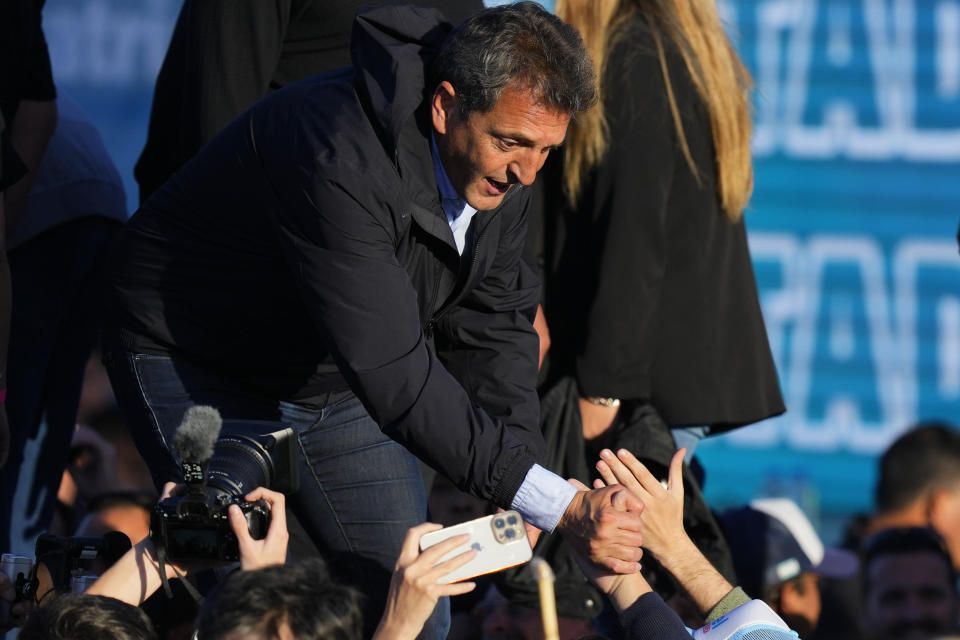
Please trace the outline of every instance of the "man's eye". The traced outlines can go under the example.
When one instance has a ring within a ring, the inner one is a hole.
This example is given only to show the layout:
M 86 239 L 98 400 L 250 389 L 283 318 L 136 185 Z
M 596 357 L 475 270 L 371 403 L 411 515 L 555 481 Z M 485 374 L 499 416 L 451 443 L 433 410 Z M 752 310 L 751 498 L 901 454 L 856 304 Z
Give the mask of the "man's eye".
M 518 145 L 517 141 L 510 139 L 499 138 L 498 140 L 501 147 L 507 149 L 513 148 Z

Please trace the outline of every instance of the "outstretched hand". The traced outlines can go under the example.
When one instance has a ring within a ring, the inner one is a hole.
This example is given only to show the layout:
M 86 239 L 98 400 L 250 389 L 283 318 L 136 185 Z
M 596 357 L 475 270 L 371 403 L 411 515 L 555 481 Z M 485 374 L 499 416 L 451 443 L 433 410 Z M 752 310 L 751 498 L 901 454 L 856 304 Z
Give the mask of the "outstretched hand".
M 579 489 L 556 527 L 572 547 L 586 559 L 614 573 L 634 573 L 639 571 L 643 540 L 641 514 L 644 507 L 642 502 L 622 486 L 612 486 L 590 490 L 575 480 L 570 480 L 571 485 Z
M 682 478 L 682 466 L 686 449 L 681 448 L 674 455 L 670 463 L 666 487 L 638 460 L 626 449 L 619 449 L 615 455 L 608 448 L 601 451 L 601 459 L 595 466 L 603 479 L 594 481 L 595 487 L 619 484 L 628 489 L 642 501 L 644 509 L 641 515 L 644 529 L 644 545 L 659 561 L 672 552 L 678 543 L 686 538 L 683 525 L 684 488 Z
M 423 523 L 408 530 L 396 564 L 388 594 L 386 607 L 373 640 L 403 640 L 416 638 L 435 607 L 440 597 L 464 594 L 473 590 L 476 585 L 472 582 L 464 582 L 444 584 L 438 582 L 445 576 L 473 559 L 477 552 L 469 549 L 447 560 L 439 562 L 444 555 L 469 541 L 469 535 L 463 534 L 449 538 L 430 547 L 421 553 L 419 549 L 420 538 L 425 534 L 443 528 L 439 524 Z

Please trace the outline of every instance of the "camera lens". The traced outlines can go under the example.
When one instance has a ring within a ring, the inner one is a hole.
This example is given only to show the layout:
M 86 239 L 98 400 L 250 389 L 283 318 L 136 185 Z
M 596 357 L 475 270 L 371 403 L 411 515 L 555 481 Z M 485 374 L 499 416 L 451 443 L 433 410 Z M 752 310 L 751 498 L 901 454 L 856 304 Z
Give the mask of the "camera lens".
M 512 515 L 507 517 L 507 523 L 512 526 L 517 524 L 518 520 L 516 516 Z
M 499 529 L 501 529 L 505 526 L 505 522 L 501 517 L 500 519 L 496 519 L 494 522 L 494 526 Z
M 505 537 L 510 538 L 514 538 L 516 535 L 516 531 L 512 529 L 509 529 L 505 531 Z

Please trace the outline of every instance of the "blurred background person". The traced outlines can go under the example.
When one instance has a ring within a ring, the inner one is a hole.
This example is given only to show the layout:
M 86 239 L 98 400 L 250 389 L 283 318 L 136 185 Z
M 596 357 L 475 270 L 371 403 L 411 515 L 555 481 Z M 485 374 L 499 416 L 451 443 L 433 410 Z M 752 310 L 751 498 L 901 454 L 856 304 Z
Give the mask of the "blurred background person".
M 752 597 L 763 600 L 803 638 L 808 638 L 817 626 L 821 611 L 821 600 L 818 581 L 821 576 L 842 578 L 854 575 L 858 568 L 857 557 L 848 551 L 825 547 L 809 520 L 794 502 L 781 498 L 756 499 L 746 506 L 724 512 L 720 519 L 732 553 L 739 585 Z
M 926 640 L 939 636 L 957 634 L 960 611 L 957 588 L 957 574 L 943 540 L 933 529 L 921 527 L 887 529 L 873 536 L 865 545 L 863 565 L 863 601 L 862 624 L 867 640 Z
M 875 492 L 875 512 L 868 523 L 867 534 L 890 528 L 915 527 L 929 527 L 938 532 L 945 542 L 955 569 L 960 567 L 960 433 L 954 425 L 944 422 L 924 422 L 913 427 L 894 441 L 883 454 L 878 465 L 879 472 Z
M 126 218 L 126 206 L 122 183 L 97 131 L 77 103 L 62 91 L 56 102 L 58 120 L 17 221 L 6 242 L 13 286 L 7 410 L 12 435 L 10 459 L 0 474 L 0 548 L 18 553 L 31 553 L 36 536 L 51 526 L 63 471 L 67 467 L 86 363 L 98 338 L 106 253 Z

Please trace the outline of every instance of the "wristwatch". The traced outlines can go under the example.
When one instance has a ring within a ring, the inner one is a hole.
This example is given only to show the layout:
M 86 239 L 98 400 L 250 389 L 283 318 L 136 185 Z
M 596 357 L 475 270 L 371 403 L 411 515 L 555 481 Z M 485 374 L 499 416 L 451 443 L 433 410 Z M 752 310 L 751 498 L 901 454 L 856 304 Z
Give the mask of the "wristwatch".
M 584 399 L 593 404 L 606 407 L 619 407 L 621 403 L 621 399 L 610 397 L 589 396 L 584 398 Z

